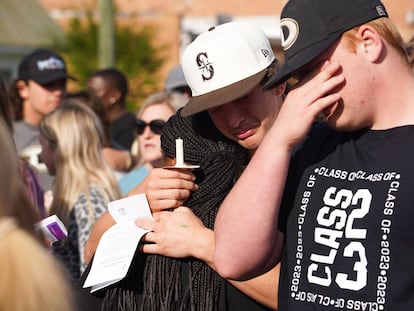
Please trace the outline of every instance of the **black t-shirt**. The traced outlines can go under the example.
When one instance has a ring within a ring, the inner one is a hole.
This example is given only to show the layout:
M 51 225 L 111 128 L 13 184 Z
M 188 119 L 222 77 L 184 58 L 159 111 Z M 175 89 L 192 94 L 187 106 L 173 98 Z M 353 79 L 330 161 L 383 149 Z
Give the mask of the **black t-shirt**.
M 264 306 L 243 293 L 227 281 L 223 280 L 220 289 L 220 297 L 219 301 L 218 310 L 223 311 L 270 311 L 271 309 Z
M 325 125 L 314 127 L 305 143 L 292 160 L 281 215 L 280 230 L 286 230 L 285 247 L 282 259 L 279 293 L 279 310 L 371 310 L 414 310 L 414 167 L 413 163 L 414 139 L 414 126 L 406 126 L 385 130 L 371 131 L 365 130 L 355 133 L 337 133 Z
M 136 117 L 131 113 L 126 113 L 111 123 L 110 128 L 110 133 L 112 142 L 113 140 L 117 144 L 128 150 L 130 149 L 133 142 L 135 138 L 135 125 Z

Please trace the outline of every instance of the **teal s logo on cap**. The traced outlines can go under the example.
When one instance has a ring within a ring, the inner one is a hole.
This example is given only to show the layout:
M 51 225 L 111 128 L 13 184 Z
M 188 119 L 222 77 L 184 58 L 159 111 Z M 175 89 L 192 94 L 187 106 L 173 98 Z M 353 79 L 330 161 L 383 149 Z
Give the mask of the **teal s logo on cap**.
M 288 50 L 295 43 L 299 36 L 299 24 L 293 19 L 289 18 L 285 18 L 280 21 L 281 41 L 281 43 L 283 50 Z
M 196 62 L 199 67 L 202 71 L 202 74 L 201 74 L 203 81 L 211 80 L 214 75 L 214 69 L 212 65 L 213 64 L 209 62 L 208 58 L 207 53 L 203 52 L 205 53 L 199 53 L 196 58 Z

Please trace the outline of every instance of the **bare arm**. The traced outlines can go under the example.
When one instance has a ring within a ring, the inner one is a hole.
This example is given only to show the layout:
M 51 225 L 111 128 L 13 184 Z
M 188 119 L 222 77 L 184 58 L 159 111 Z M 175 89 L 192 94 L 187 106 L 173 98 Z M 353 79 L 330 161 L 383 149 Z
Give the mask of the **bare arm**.
M 92 258 L 95 252 L 100 239 L 104 232 L 116 223 L 110 214 L 107 210 L 105 213 L 100 216 L 93 226 L 91 233 L 84 247 L 84 259 L 86 264 L 88 264 Z
M 153 215 L 155 221 L 145 218 L 138 219 L 136 223 L 141 227 L 151 230 L 144 238 L 145 241 L 154 243 L 156 244 L 142 244 L 141 249 L 144 253 L 148 253 L 177 258 L 194 257 L 203 261 L 213 269 L 215 269 L 213 258 L 215 244 L 213 231 L 205 227 L 199 218 L 196 217 L 191 210 L 186 207 L 180 207 L 171 212 L 161 212 Z M 277 299 L 279 272 L 279 266 L 275 266 L 269 271 L 255 278 L 244 281 L 227 280 L 242 292 L 262 304 L 276 310 L 277 308 Z
M 330 64 L 326 63 L 312 78 L 304 82 L 289 93 L 274 124 L 269 131 L 247 167 L 238 181 L 224 201 L 219 210 L 215 225 L 216 246 L 214 260 L 218 272 L 225 278 L 242 279 L 259 275 L 279 260 L 282 240 L 278 232 L 279 209 L 284 189 L 292 149 L 305 137 L 317 115 L 326 108 L 337 103 L 341 96 L 332 90 L 345 80 L 339 69 L 339 64 Z
M 197 189 L 197 185 L 194 182 L 195 178 L 191 171 L 186 170 L 182 171 L 176 170 L 170 170 L 159 168 L 154 168 L 149 174 L 141 183 L 128 193 L 127 197 L 136 194 L 145 193 L 152 211 L 154 212 L 166 209 L 175 208 L 181 205 L 189 196 L 191 192 Z M 95 252 L 101 237 L 105 231 L 115 224 L 115 222 L 109 212 L 105 212 L 96 222 L 94 225 L 89 239 L 85 245 L 84 253 L 85 257 L 85 262 L 88 264 Z

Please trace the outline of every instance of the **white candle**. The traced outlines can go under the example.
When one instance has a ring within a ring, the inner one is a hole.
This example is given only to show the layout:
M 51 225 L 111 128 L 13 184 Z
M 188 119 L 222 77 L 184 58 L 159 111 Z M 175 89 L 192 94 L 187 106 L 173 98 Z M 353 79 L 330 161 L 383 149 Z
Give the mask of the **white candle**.
M 177 138 L 176 141 L 176 166 L 180 166 L 184 165 L 184 158 L 183 145 L 183 141 L 181 138 Z

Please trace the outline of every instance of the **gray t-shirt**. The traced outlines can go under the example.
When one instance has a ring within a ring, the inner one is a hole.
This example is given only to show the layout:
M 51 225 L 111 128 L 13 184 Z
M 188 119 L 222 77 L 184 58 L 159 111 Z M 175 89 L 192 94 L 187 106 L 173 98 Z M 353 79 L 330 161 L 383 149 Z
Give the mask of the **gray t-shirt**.
M 54 177 L 49 174 L 46 166 L 43 162 L 40 156 L 41 151 L 41 147 L 39 141 L 39 131 L 38 126 L 31 125 L 22 120 L 16 121 L 13 125 L 14 135 L 14 139 L 18 153 L 21 157 L 25 158 L 36 171 L 38 174 L 39 180 L 45 192 L 51 190 L 52 181 Z

